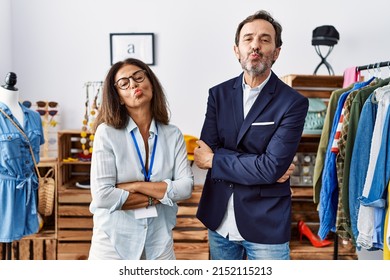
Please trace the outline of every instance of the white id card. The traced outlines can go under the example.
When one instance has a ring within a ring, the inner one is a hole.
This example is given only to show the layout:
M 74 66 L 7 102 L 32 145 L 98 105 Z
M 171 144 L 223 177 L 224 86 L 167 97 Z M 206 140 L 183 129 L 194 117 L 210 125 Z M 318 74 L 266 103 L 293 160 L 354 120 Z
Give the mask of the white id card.
M 156 208 L 156 206 L 152 205 L 154 206 L 149 206 L 144 208 L 136 209 L 134 211 L 135 218 L 138 219 L 154 217 L 156 217 L 158 216 Z

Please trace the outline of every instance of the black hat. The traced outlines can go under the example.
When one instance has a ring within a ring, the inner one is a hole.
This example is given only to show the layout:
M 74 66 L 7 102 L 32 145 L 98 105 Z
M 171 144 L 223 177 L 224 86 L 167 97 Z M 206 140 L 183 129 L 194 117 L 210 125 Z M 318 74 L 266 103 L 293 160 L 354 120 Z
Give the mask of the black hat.
M 313 30 L 312 45 L 324 45 L 331 46 L 336 45 L 339 39 L 339 34 L 335 27 L 330 25 L 325 25 L 317 27 Z

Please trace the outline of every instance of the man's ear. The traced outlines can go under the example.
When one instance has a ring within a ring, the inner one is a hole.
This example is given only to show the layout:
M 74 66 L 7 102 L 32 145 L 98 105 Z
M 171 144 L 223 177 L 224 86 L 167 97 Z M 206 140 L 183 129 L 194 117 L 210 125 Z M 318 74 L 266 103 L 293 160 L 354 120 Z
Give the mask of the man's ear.
M 239 50 L 238 46 L 234 45 L 233 48 L 235 55 L 239 62 L 240 62 L 240 57 Z

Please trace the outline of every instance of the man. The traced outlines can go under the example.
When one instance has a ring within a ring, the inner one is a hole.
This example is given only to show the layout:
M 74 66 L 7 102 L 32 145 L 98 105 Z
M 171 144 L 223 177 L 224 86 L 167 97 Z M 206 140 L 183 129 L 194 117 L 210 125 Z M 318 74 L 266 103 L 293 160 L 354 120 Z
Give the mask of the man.
M 291 190 L 288 178 L 291 173 L 290 166 L 299 144 L 308 108 L 308 100 L 283 82 L 270 70 L 279 55 L 282 43 L 281 35 L 282 27 L 267 11 L 259 11 L 239 24 L 236 33 L 234 51 L 243 69 L 243 73 L 210 89 L 205 120 L 195 153 L 195 162 L 199 168 L 208 170 L 197 214 L 198 219 L 208 227 L 211 259 L 289 259 L 289 246 L 291 222 Z

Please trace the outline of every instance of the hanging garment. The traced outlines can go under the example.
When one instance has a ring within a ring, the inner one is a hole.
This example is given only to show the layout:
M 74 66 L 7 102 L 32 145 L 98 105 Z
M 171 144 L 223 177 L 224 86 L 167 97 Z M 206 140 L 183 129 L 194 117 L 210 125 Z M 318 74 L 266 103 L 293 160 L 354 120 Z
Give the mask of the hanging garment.
M 371 143 L 377 112 L 377 103 L 372 102 L 372 97 L 374 94 L 373 92 L 367 99 L 362 109 L 362 110 L 357 129 L 355 141 L 351 158 L 349 182 L 349 209 L 352 233 L 355 241 L 358 236 L 357 222 L 360 205 L 358 199 L 362 194 L 370 157 L 370 149 Z
M 320 142 L 317 151 L 316 158 L 313 175 L 314 203 L 319 203 L 320 192 L 322 183 L 322 175 L 325 158 L 326 150 L 330 136 L 334 116 L 337 106 L 338 100 L 343 93 L 352 89 L 352 85 L 351 87 L 339 89 L 332 92 L 329 101 L 326 114 L 323 128 L 321 132 Z
M 386 260 L 390 260 L 390 237 L 389 220 L 390 218 L 389 207 L 387 207 L 386 212 L 384 228 L 384 238 L 383 255 L 383 259 Z M 387 187 L 387 201 L 390 201 L 390 182 L 389 180 Z
M 10 242 L 21 239 L 23 237 L 37 232 L 39 228 L 37 209 L 37 193 L 38 183 L 33 161 L 29 150 L 29 146 L 26 139 L 22 136 L 15 126 L 2 114 L 0 114 L 0 148 L 1 152 L 0 165 L 0 242 Z M 28 137 L 34 153 L 35 159 L 39 162 L 40 145 L 44 143 L 43 130 L 40 115 L 36 112 L 22 106 L 24 117 L 23 126 L 19 123 L 5 104 L 0 103 L 0 108 L 22 127 Z
M 358 229 L 359 233 L 357 241 L 357 244 L 366 249 L 370 249 L 374 246 L 380 249 L 383 242 L 381 233 L 377 234 L 378 230 L 375 230 L 375 226 L 374 222 L 376 216 L 376 221 L 380 226 L 382 219 L 383 211 L 378 210 L 385 207 L 384 201 L 381 197 L 384 187 L 382 183 L 380 187 L 374 184 L 374 174 L 379 171 L 380 174 L 384 173 L 384 169 L 386 166 L 386 162 L 378 162 L 381 151 L 383 157 L 386 158 L 386 150 L 388 142 L 382 143 L 382 135 L 387 140 L 388 127 L 385 126 L 390 124 L 386 124 L 387 118 L 387 114 L 390 102 L 390 86 L 385 86 L 375 90 L 374 95 L 378 103 L 378 108 L 374 128 L 370 151 L 370 155 L 366 178 L 364 185 L 362 196 L 359 199 L 361 203 L 358 216 Z
M 342 173 L 343 177 L 341 191 L 341 201 L 344 212 L 346 222 L 344 225 L 347 232 L 354 238 L 354 236 L 352 232 L 350 216 L 349 197 L 349 188 L 350 166 L 352 154 L 353 149 L 355 141 L 358 124 L 361 113 L 363 106 L 367 99 L 373 91 L 377 88 L 381 87 L 390 83 L 390 78 L 388 78 L 383 80 L 381 79 L 374 80 L 370 85 L 364 88 L 360 89 L 354 98 L 350 107 L 349 114 L 349 118 L 345 117 L 343 122 L 343 130 L 341 134 L 341 141 L 345 142 L 344 157 L 344 168 Z M 352 241 L 355 243 L 355 240 Z
M 360 71 L 358 71 L 356 66 L 352 67 L 350 67 L 345 70 L 343 76 L 343 87 L 347 87 L 359 81 L 359 77 Z
M 336 221 L 336 232 L 342 239 L 346 240 L 350 240 L 352 236 L 352 233 L 350 229 L 349 208 L 345 208 L 343 204 L 343 192 L 344 172 L 344 168 L 346 149 L 346 141 L 348 137 L 350 114 L 351 107 L 354 99 L 360 92 L 367 91 L 372 92 L 375 84 L 378 84 L 378 79 L 374 78 L 371 83 L 357 90 L 351 91 L 345 101 L 340 118 L 332 148 L 331 149 L 332 152 L 336 153 L 336 162 L 337 178 L 339 190 L 338 203 L 338 207 Z
M 344 93 L 339 97 L 337 108 L 335 113 L 329 142 L 325 157 L 324 169 L 322 176 L 322 185 L 320 195 L 319 213 L 320 225 L 318 234 L 321 239 L 325 239 L 330 230 L 335 232 L 336 215 L 338 204 L 338 187 L 336 169 L 336 154 L 331 152 L 331 148 L 343 106 L 348 94 L 352 91 L 363 87 L 369 84 L 373 79 L 373 78 L 368 81 L 354 84 L 352 90 Z

